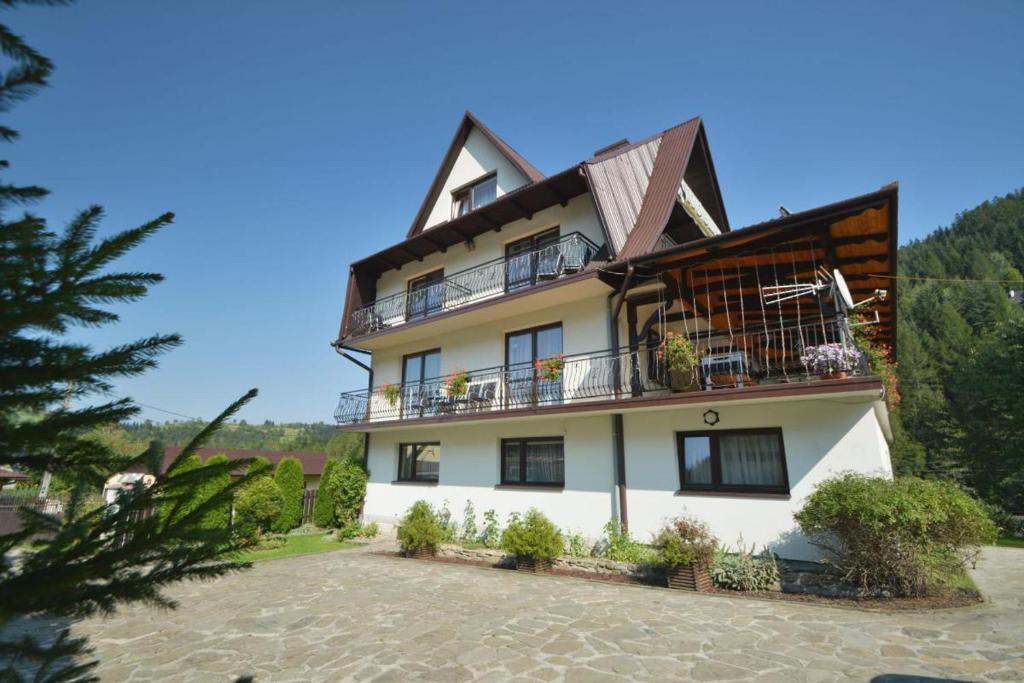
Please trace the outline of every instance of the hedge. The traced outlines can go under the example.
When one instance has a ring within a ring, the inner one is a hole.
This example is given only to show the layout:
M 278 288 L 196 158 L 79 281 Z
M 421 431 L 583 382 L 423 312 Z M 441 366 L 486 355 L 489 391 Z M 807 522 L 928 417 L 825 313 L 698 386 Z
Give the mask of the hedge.
M 285 533 L 301 525 L 303 512 L 303 500 L 305 488 L 304 476 L 301 462 L 295 457 L 285 457 L 279 462 L 276 469 L 274 479 L 280 489 L 283 496 L 283 504 L 281 512 L 274 526 L 274 530 L 280 533 Z
M 313 512 L 313 523 L 317 526 L 323 528 L 334 528 L 337 524 L 337 518 L 335 512 L 335 493 L 340 485 L 340 481 L 338 476 L 340 464 L 336 459 L 328 459 L 321 475 Z

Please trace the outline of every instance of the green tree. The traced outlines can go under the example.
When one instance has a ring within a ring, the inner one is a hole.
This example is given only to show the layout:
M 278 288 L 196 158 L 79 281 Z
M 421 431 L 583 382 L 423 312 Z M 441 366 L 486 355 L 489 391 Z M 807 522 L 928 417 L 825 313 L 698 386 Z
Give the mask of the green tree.
M 236 517 L 235 530 L 238 536 L 255 541 L 272 528 L 280 516 L 284 505 L 284 497 L 281 490 L 271 477 L 259 476 L 240 490 L 235 501 L 235 511 Z
M 159 513 L 165 521 L 172 521 L 175 517 L 182 518 L 189 516 L 201 502 L 198 487 L 187 491 L 188 496 L 169 496 L 161 501 Z M 192 454 L 183 459 L 179 458 L 169 470 L 169 474 L 180 475 L 202 468 L 202 462 L 198 454 Z
M 284 503 L 280 514 L 274 528 L 278 533 L 285 533 L 298 526 L 302 523 L 303 509 L 303 501 L 305 486 L 304 476 L 301 463 L 297 458 L 287 457 L 281 459 L 277 466 L 274 478 L 284 497 Z
M 248 474 L 254 477 L 272 477 L 273 473 L 273 469 L 269 460 L 263 456 L 255 456 L 249 465 L 247 471 Z
M 342 460 L 349 459 L 358 460 L 362 460 L 363 456 L 363 438 L 362 434 L 343 432 L 336 432 L 327 443 L 325 449 L 328 458 Z
M 218 494 L 218 492 L 225 489 L 231 484 L 231 472 L 222 466 L 230 462 L 226 454 L 216 454 L 206 460 L 204 467 L 217 467 L 217 473 L 207 478 L 200 489 L 199 498 L 202 503 Z M 220 504 L 208 510 L 201 523 L 206 529 L 226 529 L 230 527 L 231 509 L 232 504 L 230 500 L 223 500 Z
M 335 502 L 335 495 L 341 483 L 339 477 L 340 466 L 337 460 L 331 459 L 326 462 L 320 478 L 319 486 L 314 506 L 313 519 L 315 525 L 324 528 L 332 528 L 336 526 Z
M 168 585 L 188 579 L 208 579 L 248 566 L 233 559 L 247 545 L 224 530 L 204 529 L 196 522 L 229 499 L 246 478 L 212 494 L 205 502 L 187 511 L 194 489 L 231 468 L 221 463 L 194 469 L 176 467 L 191 456 L 257 392 L 249 392 L 191 438 L 168 473 L 158 474 L 163 453 L 159 443 L 130 458 L 88 434 L 97 427 L 134 418 L 139 409 L 128 398 L 108 399 L 114 380 L 135 376 L 156 367 L 159 356 L 182 343 L 178 335 L 157 335 L 100 350 L 74 338 L 80 327 L 101 327 L 119 321 L 114 309 L 143 297 L 163 277 L 156 273 L 110 271 L 111 264 L 172 222 L 172 214 L 165 214 L 138 227 L 96 238 L 102 211 L 96 206 L 79 213 L 59 232 L 51 230 L 42 218 L 30 213 L 13 214 L 12 208 L 40 199 L 47 193 L 42 187 L 0 183 L 0 466 L 60 474 L 73 486 L 61 518 L 22 510 L 23 529 L 0 537 L 0 558 L 9 558 L 18 547 L 18 562 L 0 561 L 0 681 L 95 681 L 90 672 L 96 662 L 81 659 L 89 651 L 86 637 L 72 637 L 67 628 L 41 637 L 10 626 L 15 619 L 78 619 L 98 613 L 109 614 L 123 604 L 140 602 L 171 608 L 176 604 L 161 591 Z M 0 26 L 0 49 L 5 57 L 0 76 L 0 111 L 5 112 L 46 84 L 54 66 L 5 26 Z M 154 485 L 125 491 L 111 507 L 85 505 L 111 474 L 142 466 L 157 475 Z M 0 141 L 16 140 L 16 131 L 0 125 Z M 148 515 L 157 506 L 169 505 L 166 514 Z M 24 3 L 5 0 L 4 9 Z M 62 407 L 66 397 L 72 398 L 71 407 Z
M 365 498 L 367 486 L 367 473 L 359 463 L 350 459 L 340 461 L 337 473 L 338 484 L 334 494 L 336 522 L 339 528 L 350 529 L 356 528 Z

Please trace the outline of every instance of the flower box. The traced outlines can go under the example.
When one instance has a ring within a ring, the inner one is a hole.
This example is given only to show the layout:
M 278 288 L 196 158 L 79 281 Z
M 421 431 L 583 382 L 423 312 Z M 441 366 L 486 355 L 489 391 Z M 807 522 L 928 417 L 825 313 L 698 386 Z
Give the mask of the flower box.
M 540 573 L 550 571 L 553 562 L 549 559 L 544 559 L 528 557 L 524 557 L 516 556 L 516 569 L 520 571 L 535 573 Z
M 672 589 L 702 592 L 708 591 L 713 586 L 710 574 L 706 568 L 695 565 L 685 565 L 666 569 L 667 586 Z
M 435 557 L 436 553 L 436 548 L 431 546 L 422 546 L 415 549 L 407 549 L 403 551 L 405 557 L 416 559 L 427 559 Z

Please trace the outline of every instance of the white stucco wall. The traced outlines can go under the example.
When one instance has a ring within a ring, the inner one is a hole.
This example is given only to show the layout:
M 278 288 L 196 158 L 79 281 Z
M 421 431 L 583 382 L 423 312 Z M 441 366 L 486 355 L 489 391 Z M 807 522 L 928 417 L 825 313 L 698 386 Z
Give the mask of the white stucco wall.
M 368 520 L 395 523 L 416 500 L 426 500 L 438 508 L 446 501 L 455 518 L 461 521 L 467 499 L 474 502 L 477 526 L 482 529 L 484 511 L 494 509 L 503 527 L 509 514 L 537 507 L 563 528 L 581 532 L 595 538 L 600 536 L 602 527 L 612 515 L 613 463 L 610 416 L 536 420 L 529 422 L 455 426 L 388 432 L 376 432 L 371 435 L 368 464 L 370 473 L 364 513 Z M 500 478 L 500 439 L 526 436 L 564 436 L 566 489 L 562 490 L 496 488 Z M 441 441 L 441 459 L 438 485 L 396 484 L 399 442 Z
M 458 244 L 448 249 L 446 253 L 437 252 L 425 257 L 422 262 L 416 261 L 406 265 L 402 269 L 388 271 L 378 278 L 376 299 L 407 291 L 408 281 L 425 274 L 443 268 L 446 276 L 505 256 L 505 245 L 516 240 L 558 226 L 562 237 L 578 231 L 600 247 L 605 241 L 590 195 L 584 194 L 570 200 L 565 207 L 557 204 L 534 214 L 531 219 L 520 219 L 504 226 L 501 232 L 489 232 L 474 238 L 475 248 L 471 252 L 465 244 Z
M 452 202 L 452 191 L 486 174 L 497 171 L 497 196 L 500 196 L 526 184 L 529 180 L 507 160 L 478 129 L 473 128 L 468 135 L 465 143 L 460 151 L 435 203 L 428 215 L 425 225 L 427 229 L 451 218 Z
M 466 500 L 473 500 L 479 526 L 483 511 L 494 508 L 503 524 L 509 513 L 538 507 L 563 529 L 580 531 L 596 540 L 603 535 L 602 527 L 614 513 L 616 504 L 610 414 L 592 416 L 460 424 L 372 433 L 369 454 L 370 479 L 365 510 L 368 520 L 394 523 L 415 500 L 424 499 L 439 507 L 446 501 L 455 518 L 461 520 Z M 769 546 L 783 558 L 817 560 L 818 552 L 797 534 L 793 514 L 820 481 L 845 470 L 892 476 L 889 454 L 870 401 L 854 398 L 819 399 L 742 405 L 715 404 L 721 419 L 718 428 L 782 427 L 791 494 L 788 499 L 733 495 L 677 495 L 679 479 L 675 432 L 709 429 L 703 422 L 704 407 L 624 413 L 624 422 L 630 530 L 636 538 L 647 543 L 667 519 L 689 513 L 708 523 L 721 542 L 734 547 L 742 540 L 746 545 Z M 500 479 L 499 439 L 508 437 L 562 435 L 565 439 L 566 488 L 562 491 L 495 488 Z M 399 442 L 441 441 L 442 449 L 439 485 L 395 484 Z
M 637 538 L 647 541 L 669 518 L 688 513 L 707 522 L 721 542 L 735 547 L 741 540 L 747 545 L 770 546 L 783 557 L 795 559 L 816 559 L 817 551 L 797 535 L 793 516 L 820 481 L 847 470 L 892 476 L 888 448 L 869 401 L 849 403 L 850 399 L 819 399 L 739 406 L 715 405 L 721 420 L 715 429 L 782 427 L 791 494 L 789 499 L 761 498 L 739 495 L 676 495 L 680 483 L 675 432 L 709 430 L 702 417 L 706 407 L 624 414 L 625 443 L 627 458 L 628 509 L 631 530 Z
M 562 322 L 563 352 L 569 355 L 609 349 L 606 297 L 598 296 L 540 310 L 527 314 L 502 319 L 465 330 L 442 335 L 425 334 L 415 342 L 373 353 L 374 385 L 401 382 L 403 355 L 440 347 L 442 373 L 446 374 L 455 369 L 473 370 L 497 367 L 504 364 L 505 333 L 557 322 Z

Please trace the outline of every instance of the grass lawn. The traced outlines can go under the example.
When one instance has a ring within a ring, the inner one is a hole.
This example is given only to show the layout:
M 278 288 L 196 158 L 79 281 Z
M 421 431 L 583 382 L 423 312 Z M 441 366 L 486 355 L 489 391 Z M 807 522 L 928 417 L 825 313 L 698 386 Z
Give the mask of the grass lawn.
M 1024 548 L 1024 538 L 1010 535 L 1002 535 L 997 541 L 995 545 L 1005 547 Z
M 355 547 L 360 544 L 349 542 L 339 542 L 329 535 L 312 534 L 308 535 L 295 535 L 287 536 L 285 546 L 263 550 L 254 550 L 243 554 L 239 559 L 243 561 L 261 561 L 293 556 L 321 553 Z

